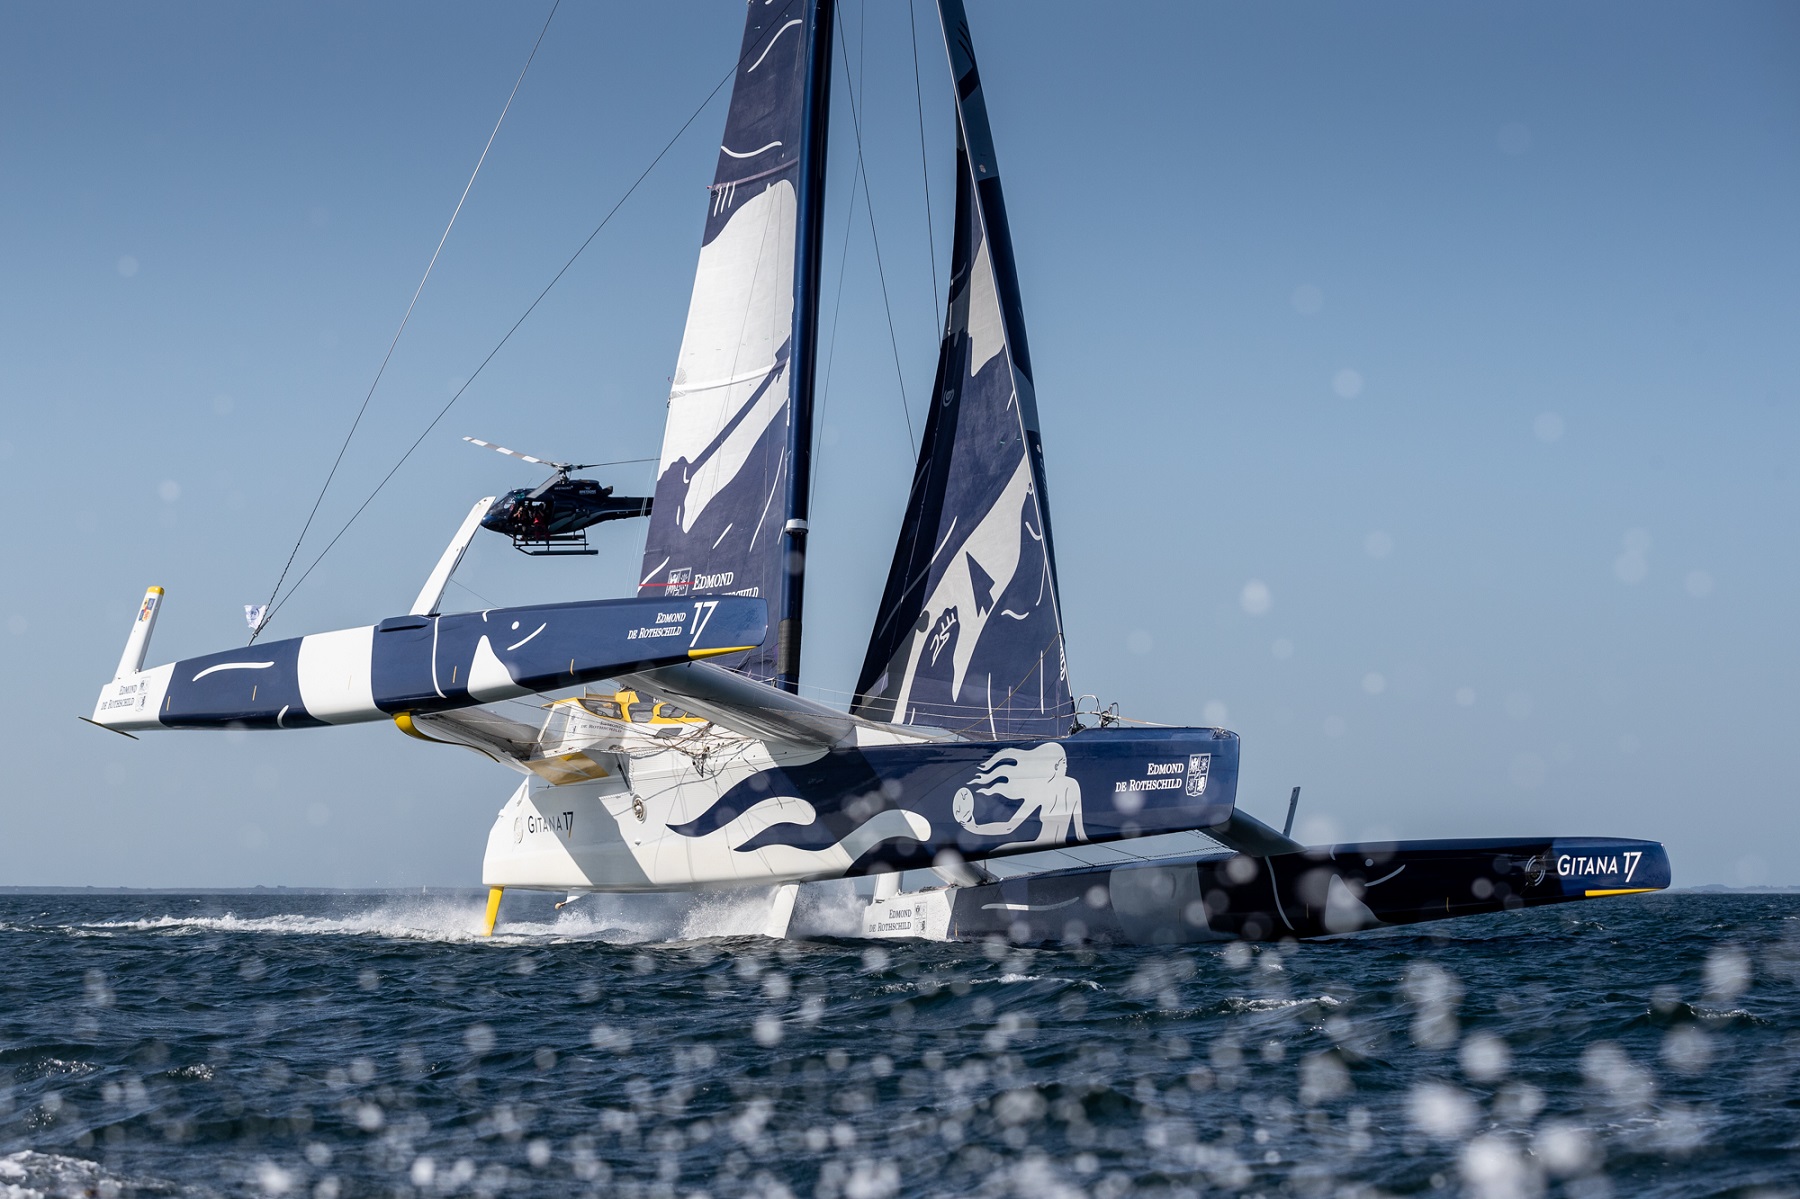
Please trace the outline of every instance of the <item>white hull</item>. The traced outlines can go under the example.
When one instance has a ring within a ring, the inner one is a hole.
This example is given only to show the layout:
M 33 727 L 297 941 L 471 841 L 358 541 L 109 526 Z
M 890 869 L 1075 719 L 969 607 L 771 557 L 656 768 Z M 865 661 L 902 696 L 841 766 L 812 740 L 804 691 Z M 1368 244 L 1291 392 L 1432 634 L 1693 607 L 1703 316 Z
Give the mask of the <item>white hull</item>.
M 948 940 L 955 888 L 945 887 L 931 890 L 900 894 L 874 900 L 864 910 L 861 924 L 862 936 L 873 939 Z
M 746 853 L 742 847 L 773 826 L 811 824 L 817 815 L 812 804 L 798 797 L 770 794 L 713 831 L 700 835 L 675 831 L 709 813 L 731 789 L 774 767 L 799 767 L 822 756 L 822 748 L 764 741 L 703 724 L 654 732 L 595 717 L 574 704 L 559 704 L 560 723 L 554 715 L 539 744 L 539 760 L 580 762 L 593 777 L 555 785 L 534 774 L 514 791 L 491 827 L 482 866 L 485 886 L 578 891 L 679 890 L 842 878 L 871 847 L 897 837 L 928 838 L 931 825 L 916 813 L 892 807 L 876 813 L 834 845 L 816 851 L 772 843 Z M 873 741 L 898 740 L 864 728 L 860 737 Z

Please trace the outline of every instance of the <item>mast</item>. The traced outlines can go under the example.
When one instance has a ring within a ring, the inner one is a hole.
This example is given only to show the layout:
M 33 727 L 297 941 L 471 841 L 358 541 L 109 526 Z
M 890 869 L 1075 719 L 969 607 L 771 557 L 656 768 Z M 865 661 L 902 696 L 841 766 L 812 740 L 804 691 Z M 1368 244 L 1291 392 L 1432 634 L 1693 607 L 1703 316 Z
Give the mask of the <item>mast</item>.
M 819 289 L 826 177 L 833 29 L 835 0 L 813 0 L 800 173 L 793 337 L 794 387 L 788 435 L 789 464 L 783 539 L 787 579 L 782 610 L 778 614 L 775 685 L 791 692 L 797 691 L 801 664 L 803 599 L 813 432 L 813 407 L 818 335 Z

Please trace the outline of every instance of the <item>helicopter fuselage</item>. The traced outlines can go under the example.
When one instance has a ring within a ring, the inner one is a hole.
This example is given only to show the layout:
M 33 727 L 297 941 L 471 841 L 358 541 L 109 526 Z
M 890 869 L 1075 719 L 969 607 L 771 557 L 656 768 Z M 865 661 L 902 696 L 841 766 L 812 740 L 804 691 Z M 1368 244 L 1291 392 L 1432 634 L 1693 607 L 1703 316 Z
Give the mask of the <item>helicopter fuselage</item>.
M 569 478 L 536 489 L 518 488 L 498 498 L 480 521 L 483 527 L 522 542 L 537 542 L 571 534 L 601 522 L 650 514 L 652 500 L 647 497 L 615 496 L 612 489 L 592 480 Z

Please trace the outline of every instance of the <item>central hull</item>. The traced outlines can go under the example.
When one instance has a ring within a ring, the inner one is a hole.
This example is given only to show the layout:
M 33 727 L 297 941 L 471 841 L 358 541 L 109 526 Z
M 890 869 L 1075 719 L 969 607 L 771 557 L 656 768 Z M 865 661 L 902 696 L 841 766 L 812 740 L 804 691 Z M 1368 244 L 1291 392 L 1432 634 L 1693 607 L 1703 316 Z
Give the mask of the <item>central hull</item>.
M 578 729 L 559 741 L 588 764 L 586 779 L 552 786 L 533 778 L 518 788 L 490 830 L 482 875 L 487 886 L 591 891 L 632 891 L 822 880 L 1115 841 L 1224 824 L 1233 818 L 1239 745 L 1236 735 L 1218 729 L 1088 729 L 1057 740 L 906 742 L 899 733 L 862 728 L 864 743 L 825 750 L 741 737 L 707 728 L 647 735 L 565 705 Z

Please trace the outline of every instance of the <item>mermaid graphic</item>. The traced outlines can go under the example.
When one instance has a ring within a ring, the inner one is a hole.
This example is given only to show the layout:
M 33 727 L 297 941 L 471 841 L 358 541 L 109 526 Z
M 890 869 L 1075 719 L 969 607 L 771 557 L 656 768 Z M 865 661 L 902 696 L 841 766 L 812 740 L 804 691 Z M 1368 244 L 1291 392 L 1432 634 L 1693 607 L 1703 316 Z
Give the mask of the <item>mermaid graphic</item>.
M 1040 819 L 1040 831 L 1035 839 L 1005 843 L 988 852 L 1059 846 L 1069 842 L 1071 825 L 1074 841 L 1085 841 L 1079 783 L 1067 774 L 1067 756 L 1061 744 L 1050 742 L 1032 749 L 1010 748 L 997 753 L 984 762 L 969 785 L 959 789 L 953 798 L 952 813 L 965 831 L 985 836 L 1009 836 L 1034 814 Z M 1019 806 L 1006 821 L 978 822 L 974 820 L 976 794 L 997 796 L 1019 802 Z

